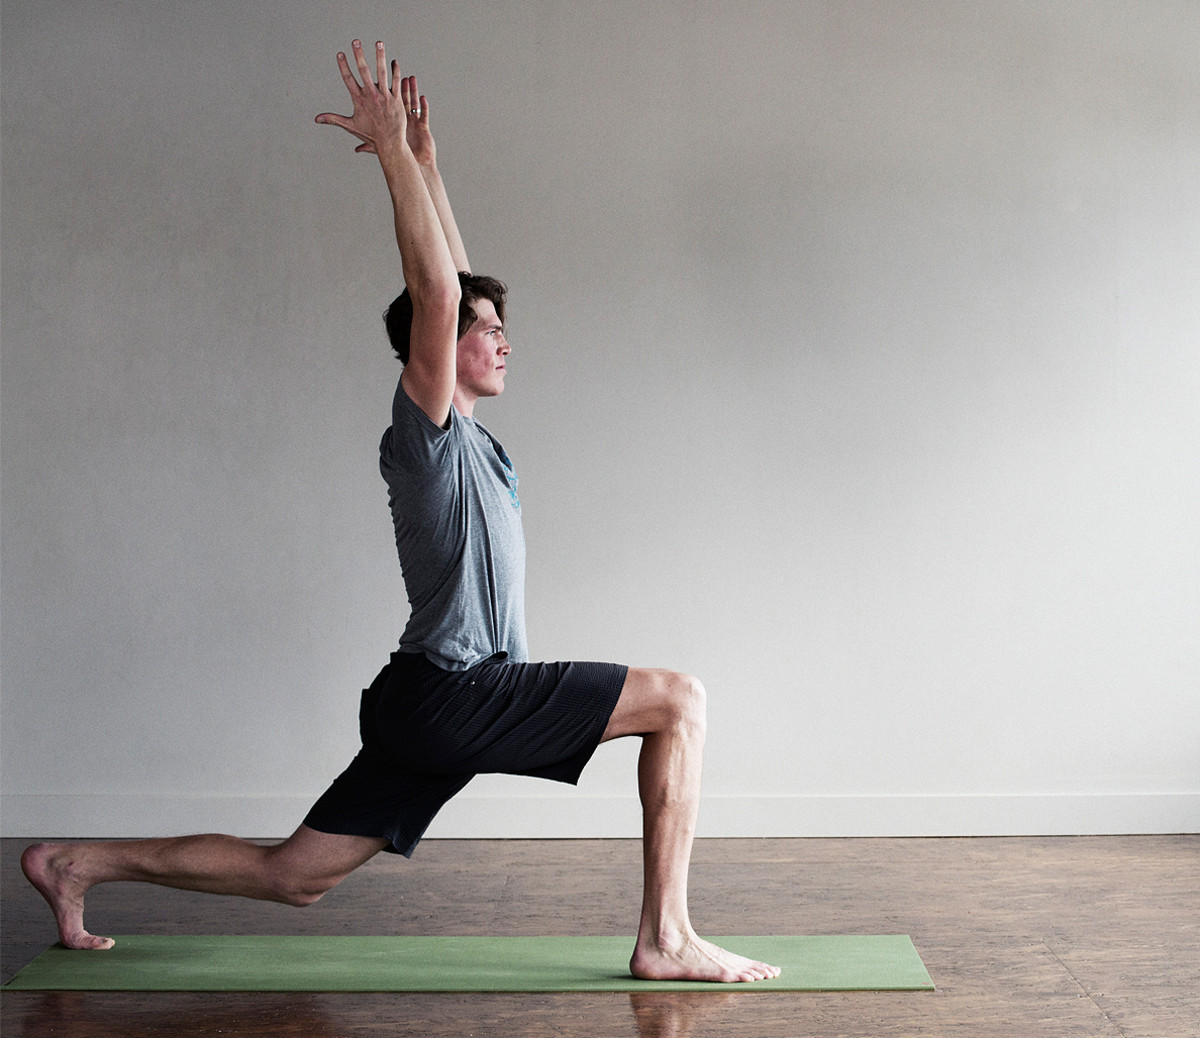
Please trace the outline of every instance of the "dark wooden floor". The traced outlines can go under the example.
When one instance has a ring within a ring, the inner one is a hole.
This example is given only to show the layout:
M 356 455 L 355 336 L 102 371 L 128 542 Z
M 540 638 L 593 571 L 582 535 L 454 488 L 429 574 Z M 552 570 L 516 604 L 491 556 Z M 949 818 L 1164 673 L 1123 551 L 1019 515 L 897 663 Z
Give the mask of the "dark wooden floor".
M 905 933 L 911 935 L 938 988 L 934 993 L 771 993 L 743 990 L 693 994 L 604 995 L 4 993 L 0 1028 L 5 1036 L 253 1035 L 258 1036 L 442 1035 L 715 1036 L 933 1036 L 1086 1038 L 1196 1038 L 1200 1033 L 1200 836 L 1156 837 L 861 840 L 710 840 L 697 843 L 692 872 L 693 920 L 706 933 Z M 633 933 L 640 881 L 638 844 L 630 841 L 427 841 L 411 862 L 382 854 L 312 908 L 301 910 L 127 884 L 98 888 L 91 895 L 88 926 L 98 933 L 310 933 L 314 934 Z M 54 939 L 48 912 L 19 873 L 20 841 L 5 840 L 0 847 L 4 981 Z

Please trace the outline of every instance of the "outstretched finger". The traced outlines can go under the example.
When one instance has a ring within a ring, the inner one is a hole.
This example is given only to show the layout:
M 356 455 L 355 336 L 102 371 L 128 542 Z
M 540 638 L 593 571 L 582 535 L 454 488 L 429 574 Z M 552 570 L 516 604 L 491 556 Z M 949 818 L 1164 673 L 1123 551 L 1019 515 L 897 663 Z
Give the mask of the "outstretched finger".
M 361 41 L 356 39 L 352 45 L 356 63 L 362 82 L 364 89 L 370 82 L 370 74 L 363 50 Z
M 319 124 L 325 124 L 337 126 L 348 131 L 353 132 L 353 123 L 351 118 L 339 115 L 335 113 L 320 113 L 315 118 L 315 122 Z
M 362 142 L 355 150 L 376 153 L 373 141 L 357 130 L 352 117 L 347 117 L 332 113 L 321 113 L 315 117 L 315 123 L 336 126 L 345 130 Z
M 419 99 L 418 114 L 418 120 L 423 124 L 428 124 L 429 106 L 425 96 L 421 95 Z
M 420 113 L 419 100 L 416 81 L 415 77 L 407 77 L 404 101 L 405 108 L 410 118 L 419 117 Z
M 389 89 L 388 82 L 388 68 L 385 53 L 384 45 L 382 41 L 377 41 L 376 46 L 376 70 L 377 76 L 376 80 L 378 87 L 381 91 L 386 91 Z
M 359 84 L 350 69 L 347 58 L 344 52 L 338 52 L 337 59 L 339 70 L 345 84 L 352 95 L 355 95 L 359 89 Z

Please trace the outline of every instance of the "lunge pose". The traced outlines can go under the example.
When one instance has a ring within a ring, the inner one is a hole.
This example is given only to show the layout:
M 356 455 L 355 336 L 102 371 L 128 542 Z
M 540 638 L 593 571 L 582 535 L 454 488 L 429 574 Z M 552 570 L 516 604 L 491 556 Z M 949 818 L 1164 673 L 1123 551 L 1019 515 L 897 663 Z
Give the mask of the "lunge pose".
M 25 851 L 22 868 L 54 910 L 62 944 L 79 949 L 107 949 L 113 941 L 87 933 L 83 918 L 84 895 L 95 883 L 132 880 L 307 906 L 382 849 L 410 856 L 434 814 L 478 772 L 513 772 L 575 783 L 599 743 L 628 735 L 642 738 L 637 780 L 644 814 L 644 886 L 639 929 L 629 967 L 637 978 L 750 981 L 777 976 L 778 968 L 730 953 L 698 937 L 688 917 L 687 876 L 698 804 L 705 723 L 704 689 L 687 674 L 598 663 L 529 663 L 524 630 L 524 544 L 516 473 L 502 445 L 474 417 L 478 401 L 502 393 L 510 347 L 504 335 L 506 291 L 501 281 L 472 274 L 436 162 L 427 101 L 378 44 L 370 60 L 355 40 L 351 60 L 339 53 L 337 64 L 354 106 L 349 116 L 324 113 L 315 121 L 348 131 L 361 142 L 355 150 L 376 155 L 391 195 L 405 290 L 385 314 L 388 333 L 403 368 L 379 451 L 411 613 L 397 650 L 361 700 L 361 750 L 288 840 L 268 848 L 226 835 L 34 846 Z

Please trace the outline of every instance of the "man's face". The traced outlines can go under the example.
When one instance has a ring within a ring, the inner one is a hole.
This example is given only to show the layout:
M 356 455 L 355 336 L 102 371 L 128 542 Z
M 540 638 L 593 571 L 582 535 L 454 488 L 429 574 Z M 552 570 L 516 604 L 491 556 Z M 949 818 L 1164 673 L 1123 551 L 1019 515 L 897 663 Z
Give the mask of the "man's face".
M 478 318 L 457 343 L 457 387 L 474 398 L 499 395 L 503 391 L 507 357 L 511 349 L 505 338 L 502 324 L 497 315 L 494 304 L 489 299 L 476 299 L 471 304 Z

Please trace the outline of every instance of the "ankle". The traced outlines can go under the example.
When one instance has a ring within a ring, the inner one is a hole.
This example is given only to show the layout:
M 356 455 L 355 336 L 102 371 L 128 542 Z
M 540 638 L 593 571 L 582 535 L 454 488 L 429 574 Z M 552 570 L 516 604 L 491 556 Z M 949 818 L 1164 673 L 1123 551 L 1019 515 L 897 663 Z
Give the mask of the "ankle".
M 686 916 L 681 920 L 676 916 L 658 917 L 653 916 L 644 918 L 639 928 L 637 945 L 663 952 L 674 952 L 685 946 L 695 937 L 695 933 Z

